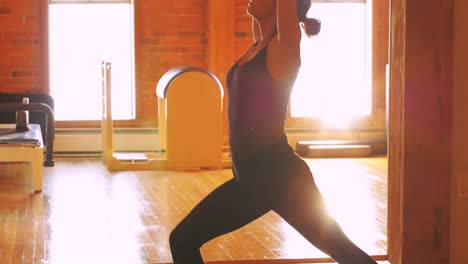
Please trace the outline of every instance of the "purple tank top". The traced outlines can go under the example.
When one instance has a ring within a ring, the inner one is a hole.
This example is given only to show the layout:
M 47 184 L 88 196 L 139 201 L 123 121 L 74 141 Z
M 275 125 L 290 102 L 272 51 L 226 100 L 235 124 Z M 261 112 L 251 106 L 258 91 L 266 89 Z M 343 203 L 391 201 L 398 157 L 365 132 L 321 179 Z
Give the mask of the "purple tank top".
M 240 67 L 238 60 L 228 72 L 226 81 L 227 85 L 228 99 L 228 112 L 230 139 L 239 141 L 246 134 L 252 134 L 251 131 L 258 131 L 259 137 L 267 137 L 271 136 L 271 142 L 284 135 L 284 122 L 286 117 L 288 105 L 292 88 L 295 78 L 288 80 L 277 80 L 273 79 L 267 68 L 267 45 L 253 58 Z M 255 137 L 255 132 L 253 135 L 249 135 Z

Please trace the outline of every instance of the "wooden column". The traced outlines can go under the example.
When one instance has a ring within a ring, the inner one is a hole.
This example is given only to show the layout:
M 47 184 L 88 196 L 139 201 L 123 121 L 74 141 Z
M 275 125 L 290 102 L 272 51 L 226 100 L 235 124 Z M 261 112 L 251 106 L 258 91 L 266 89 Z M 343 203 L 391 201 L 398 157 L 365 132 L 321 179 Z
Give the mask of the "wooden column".
M 374 117 L 375 122 L 378 128 L 383 128 L 386 124 L 386 66 L 389 61 L 389 17 L 390 9 L 389 11 L 390 0 L 373 0 L 371 5 L 372 9 L 372 114 Z
M 208 0 L 208 33 L 208 69 L 218 77 L 223 85 L 224 92 L 223 107 L 223 126 L 224 144 L 227 144 L 227 96 L 225 79 L 227 71 L 234 62 L 235 57 L 234 48 L 234 0 Z
M 454 80 L 453 103 L 453 152 L 452 161 L 453 167 L 452 202 L 451 206 L 452 210 L 451 225 L 451 264 L 464 264 L 468 263 L 468 244 L 466 239 L 468 236 L 468 159 L 467 151 L 468 147 L 468 120 L 467 116 L 468 110 L 468 76 L 467 72 L 468 66 L 468 36 L 467 32 L 468 20 L 468 1 L 464 0 L 455 0 L 454 9 L 454 16 L 455 20 L 454 27 Z
M 389 257 L 392 264 L 434 263 L 443 264 L 450 263 L 449 251 L 450 241 L 451 176 L 452 130 L 452 100 L 453 6 L 453 0 L 392 0 L 391 40 L 390 114 L 389 189 Z

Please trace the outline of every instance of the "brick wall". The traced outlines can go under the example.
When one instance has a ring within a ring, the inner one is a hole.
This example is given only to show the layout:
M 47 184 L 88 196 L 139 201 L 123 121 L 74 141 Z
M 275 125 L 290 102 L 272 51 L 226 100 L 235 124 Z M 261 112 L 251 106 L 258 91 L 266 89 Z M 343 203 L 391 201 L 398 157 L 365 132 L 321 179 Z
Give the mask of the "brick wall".
M 139 126 L 156 126 L 156 103 L 155 86 L 161 76 L 171 68 L 183 65 L 189 65 L 203 67 L 207 67 L 207 12 L 208 0 L 135 0 L 135 19 L 136 73 L 138 112 Z M 47 92 L 49 88 L 42 85 L 42 78 L 47 75 L 42 66 L 44 54 L 43 49 L 43 14 L 42 7 L 45 0 L 0 0 L 0 92 Z M 245 12 L 247 0 L 236 0 L 236 52 L 237 57 L 251 44 L 250 33 L 250 21 Z
M 138 112 L 141 116 L 141 126 L 156 126 L 157 100 L 155 93 L 155 86 L 162 75 L 172 68 L 184 65 L 203 67 L 207 66 L 207 44 L 208 40 L 207 25 L 207 0 L 135 0 L 136 63 L 137 89 L 140 100 L 138 104 L 140 108 Z
M 41 68 L 42 64 L 41 11 L 41 0 L 0 0 L 0 92 L 42 92 L 42 75 Z
M 207 67 L 208 31 L 208 0 L 135 0 L 136 65 L 137 87 L 139 100 L 137 113 L 141 113 L 140 126 L 156 126 L 157 100 L 155 93 L 155 86 L 163 74 L 173 67 L 184 65 Z M 235 0 L 236 9 L 235 14 L 235 53 L 237 58 L 252 44 L 251 33 L 251 22 L 246 10 L 248 0 Z
M 161 76 L 171 68 L 184 65 L 207 67 L 208 33 L 208 0 L 135 0 L 135 28 L 137 111 L 137 122 L 125 125 L 136 126 L 157 126 L 157 99 L 155 93 L 155 87 Z M 43 59 L 48 57 L 44 53 L 47 49 L 43 44 L 43 36 L 45 16 L 43 9 L 47 0 L 0 0 L 0 92 L 48 92 L 48 87 L 43 87 L 43 80 L 47 75 L 43 66 Z M 234 55 L 237 59 L 252 45 L 251 30 L 251 18 L 246 14 L 247 0 L 234 0 L 235 7 L 234 18 Z M 379 102 L 383 102 L 384 93 L 375 94 Z M 381 27 L 386 31 L 380 30 L 382 35 L 386 34 L 388 26 L 384 23 Z M 384 54 L 386 46 L 380 45 Z M 379 78 L 380 83 L 385 79 Z M 222 55 L 223 49 L 218 51 Z

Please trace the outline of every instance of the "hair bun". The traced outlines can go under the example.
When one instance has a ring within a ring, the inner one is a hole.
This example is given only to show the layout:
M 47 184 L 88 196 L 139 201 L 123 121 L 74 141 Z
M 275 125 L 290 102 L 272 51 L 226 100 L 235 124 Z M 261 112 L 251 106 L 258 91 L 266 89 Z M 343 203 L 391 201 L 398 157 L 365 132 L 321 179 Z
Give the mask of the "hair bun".
M 312 18 L 306 18 L 301 22 L 303 22 L 303 26 L 306 33 L 309 37 L 311 37 L 319 34 L 319 33 L 321 29 L 321 23 L 320 19 Z

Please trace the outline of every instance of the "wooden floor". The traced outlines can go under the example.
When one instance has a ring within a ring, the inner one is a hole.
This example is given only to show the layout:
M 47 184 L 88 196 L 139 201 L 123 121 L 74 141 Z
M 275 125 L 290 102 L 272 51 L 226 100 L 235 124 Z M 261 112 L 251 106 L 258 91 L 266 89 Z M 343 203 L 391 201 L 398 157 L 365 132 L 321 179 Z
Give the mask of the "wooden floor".
M 171 257 L 168 242 L 168 236 L 171 230 L 201 198 L 221 183 L 232 177 L 231 170 L 182 172 L 160 171 L 130 172 L 108 172 L 98 159 L 56 159 L 56 167 L 45 169 L 44 191 L 38 194 L 30 194 L 31 183 L 26 165 L 0 163 L 0 263 L 51 263 L 55 264 L 94 263 L 171 263 Z M 324 196 L 329 209 L 352 240 L 371 255 L 386 255 L 387 205 L 387 159 L 383 157 L 355 159 L 311 159 L 307 161 Z M 202 247 L 202 253 L 206 261 L 230 261 L 237 264 L 239 260 L 251 260 L 245 263 L 311 263 L 326 256 L 311 245 L 275 213 L 271 212 L 241 229 L 211 241 Z

